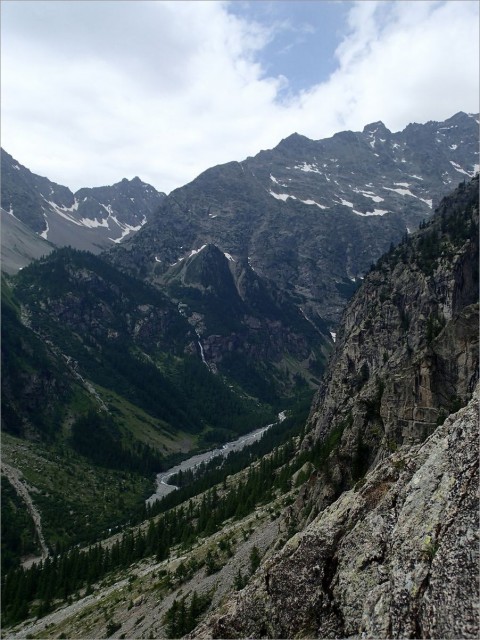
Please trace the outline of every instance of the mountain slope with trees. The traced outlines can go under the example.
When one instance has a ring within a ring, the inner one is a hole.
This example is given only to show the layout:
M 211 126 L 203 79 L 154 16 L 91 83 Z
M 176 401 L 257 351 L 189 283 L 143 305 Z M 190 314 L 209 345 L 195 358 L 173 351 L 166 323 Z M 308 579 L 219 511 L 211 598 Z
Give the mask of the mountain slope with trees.
M 156 217 L 132 241 L 103 257 L 65 247 L 25 268 L 2 286 L 2 454 L 40 510 L 50 558 L 28 570 L 16 569 L 26 554 L 39 552 L 32 525 L 12 484 L 2 475 L 5 574 L 3 578 L 4 624 L 13 625 L 31 615 L 43 616 L 67 601 L 96 593 L 103 601 L 80 618 L 48 628 L 25 623 L 47 635 L 173 635 L 190 632 L 192 637 L 263 636 L 349 636 L 362 628 L 366 634 L 426 634 L 452 628 L 468 635 L 478 629 L 470 607 L 475 515 L 471 507 L 473 406 L 447 419 L 469 402 L 478 379 L 478 176 L 443 199 L 416 234 L 405 228 L 430 209 L 432 189 L 459 173 L 474 173 L 469 142 L 453 157 L 456 135 L 471 136 L 471 115 L 459 114 L 446 123 L 427 123 L 391 135 L 376 122 L 361 134 L 341 134 L 320 144 L 293 136 L 279 145 L 284 164 L 270 171 L 278 150 L 212 170 L 168 198 Z M 206 449 L 265 424 L 286 407 L 291 416 L 252 449 L 206 465 L 176 481 L 182 487 L 151 508 L 143 503 L 152 490 L 154 472 L 173 466 L 186 451 Z M 371 266 L 359 290 L 346 260 L 335 275 L 342 218 L 368 245 L 370 236 L 398 226 L 402 240 Z M 324 276 L 308 251 L 314 247 L 326 261 L 324 232 L 312 223 L 295 245 L 292 234 L 307 209 L 329 220 L 331 271 Z M 342 173 L 355 152 L 378 182 L 362 193 Z M 361 207 L 368 196 L 387 198 L 392 208 L 409 201 L 415 206 L 373 216 Z M 331 329 L 337 334 L 334 352 L 309 414 L 305 409 L 324 371 Z M 248 233 L 276 244 L 254 261 Z M 407 519 L 422 481 L 422 498 L 414 515 L 422 532 L 411 535 Z M 429 184 L 416 191 L 397 167 L 398 163 Z M 443 567 L 457 567 L 442 605 Z M 407 566 L 413 565 L 413 593 L 401 585 Z M 391 172 L 380 178 L 374 171 L 377 155 Z M 452 549 L 451 538 L 461 536 L 467 556 Z M 336 159 L 328 171 L 319 160 L 319 151 Z M 337 200 L 328 210 L 319 206 L 321 193 Z M 337 315 L 350 296 L 339 331 L 333 328 Z M 408 603 L 403 619 L 394 607 L 399 598 Z M 239 182 L 247 164 L 259 161 L 257 168 Z M 457 602 L 456 590 L 468 594 L 466 607 Z M 206 610 L 215 617 L 195 630 Z M 20 544 L 11 533 L 9 519 L 20 531 Z M 459 625 L 451 625 L 451 611 L 459 610 Z M 332 312 L 325 321 L 318 301 Z M 237 248 L 224 244 L 228 231 Z M 359 583 L 374 591 L 367 598 Z M 314 300 L 313 285 L 324 292 Z M 443 527 L 453 519 L 462 527 Z

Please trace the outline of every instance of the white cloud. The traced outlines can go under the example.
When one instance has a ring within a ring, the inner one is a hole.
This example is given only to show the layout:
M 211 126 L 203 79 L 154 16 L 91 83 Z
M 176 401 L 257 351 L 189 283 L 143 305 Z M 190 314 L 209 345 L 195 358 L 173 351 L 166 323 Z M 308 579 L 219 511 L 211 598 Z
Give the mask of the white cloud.
M 184 184 L 212 165 L 253 155 L 263 148 L 271 148 L 295 130 L 317 140 L 344 128 L 359 130 L 367 123 L 381 119 L 394 131 L 414 120 L 443 119 L 460 110 L 478 111 L 478 5 L 472 2 L 360 2 L 353 5 L 349 15 L 349 31 L 337 51 L 338 68 L 331 77 L 299 95 L 281 101 L 286 79 L 268 77 L 256 61 L 257 55 L 275 35 L 275 28 L 266 28 L 231 15 L 225 2 L 19 2 L 2 3 L 2 146 L 30 169 L 73 188 L 106 184 L 137 175 L 165 192 Z
M 354 28 L 337 50 L 339 68 L 326 83 L 314 88 L 303 96 L 302 105 L 307 118 L 315 105 L 329 104 L 328 116 L 332 133 L 343 122 L 348 128 L 357 129 L 369 122 L 382 119 L 391 130 L 401 129 L 413 119 L 420 122 L 432 119 L 444 119 L 461 110 L 478 111 L 478 4 L 470 2 L 405 2 L 361 2 L 355 5 L 350 14 L 350 24 Z M 312 122 L 308 125 L 310 132 L 316 125 Z

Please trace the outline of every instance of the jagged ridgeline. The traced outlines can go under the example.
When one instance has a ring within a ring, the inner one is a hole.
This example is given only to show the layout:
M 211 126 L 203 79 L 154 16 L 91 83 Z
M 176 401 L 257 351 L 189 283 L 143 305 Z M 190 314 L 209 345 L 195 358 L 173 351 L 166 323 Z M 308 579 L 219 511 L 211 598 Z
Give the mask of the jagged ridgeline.
M 342 131 L 329 138 L 315 141 L 294 133 L 272 148 L 240 162 L 231 162 L 208 169 L 190 183 L 175 190 L 162 201 L 155 216 L 135 235 L 108 251 L 109 258 L 122 269 L 157 283 L 168 277 L 170 268 L 206 243 L 214 244 L 234 259 L 248 261 L 258 275 L 275 283 L 282 292 L 288 292 L 313 323 L 322 318 L 334 332 L 345 305 L 372 262 L 386 252 L 391 242 L 398 243 L 407 229 L 415 230 L 423 218 L 429 218 L 442 197 L 453 190 L 458 181 L 478 171 L 478 115 L 459 113 L 443 122 L 408 125 L 404 131 L 393 133 L 381 122 L 370 123 L 362 132 Z

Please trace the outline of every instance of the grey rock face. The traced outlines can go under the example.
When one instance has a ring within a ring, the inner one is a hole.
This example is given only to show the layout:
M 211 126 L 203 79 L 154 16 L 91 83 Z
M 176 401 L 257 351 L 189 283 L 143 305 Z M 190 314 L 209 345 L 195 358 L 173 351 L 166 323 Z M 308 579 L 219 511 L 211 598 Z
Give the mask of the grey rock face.
M 329 370 L 314 401 L 309 420 L 313 434 L 307 442 L 323 441 L 334 429 L 343 430 L 339 454 L 349 461 L 336 464 L 336 473 L 347 487 L 357 479 L 353 468 L 355 460 L 366 468 L 402 444 L 413 444 L 423 441 L 447 415 L 469 400 L 478 377 L 478 178 L 444 200 L 430 223 L 383 259 L 374 271 L 367 276 L 363 285 L 346 309 Z
M 447 419 L 424 444 L 401 448 L 369 473 L 361 487 L 346 492 L 311 523 L 305 531 L 292 537 L 280 553 L 264 563 L 253 583 L 227 604 L 226 610 L 197 629 L 192 638 L 271 637 L 315 637 L 402 638 L 406 637 L 473 638 L 479 634 L 478 603 L 478 505 L 476 495 L 478 484 L 478 390 L 469 405 Z
M 14 274 L 29 264 L 33 259 L 37 259 L 49 254 L 55 247 L 38 235 L 30 228 L 14 216 L 9 214 L 0 208 L 1 222 L 1 263 L 2 271 L 9 274 Z

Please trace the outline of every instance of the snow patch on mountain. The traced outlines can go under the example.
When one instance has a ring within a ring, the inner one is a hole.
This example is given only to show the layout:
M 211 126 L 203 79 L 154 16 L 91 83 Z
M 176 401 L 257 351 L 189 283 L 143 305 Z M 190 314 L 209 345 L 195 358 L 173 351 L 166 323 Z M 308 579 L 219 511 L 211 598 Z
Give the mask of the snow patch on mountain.
M 43 195 L 42 197 L 49 206 L 51 210 L 52 210 L 61 217 L 74 224 L 78 226 L 85 226 L 72 216 L 68 215 L 67 211 L 73 211 L 72 207 L 68 208 L 59 206 L 55 202 L 47 200 Z
M 336 194 L 335 195 L 340 198 L 340 202 L 337 202 L 337 204 L 342 204 L 340 205 L 346 206 L 350 208 L 353 208 L 354 204 L 342 198 Z
M 47 217 L 45 213 L 43 214 L 46 226 L 46 229 L 39 234 L 40 236 L 46 240 L 48 239 L 49 225 Z
M 296 199 L 295 196 L 292 196 L 284 193 L 278 194 L 270 190 L 269 193 L 269 194 L 275 198 L 275 199 L 284 201 L 284 202 L 289 198 Z
M 300 200 L 303 204 L 310 205 L 314 205 L 322 209 L 327 209 L 330 207 L 320 204 L 313 200 Z
M 294 169 L 298 169 L 305 172 L 311 172 L 321 174 L 323 173 L 319 170 L 317 165 L 311 164 L 308 163 L 304 161 L 303 164 L 297 165 L 294 166 Z
M 382 187 L 383 189 L 395 192 L 399 194 L 404 196 L 407 195 L 412 197 L 416 197 L 409 189 L 401 188 L 396 188 Z
M 122 231 L 120 238 L 108 238 L 113 242 L 118 244 L 127 236 L 133 231 L 138 231 L 147 221 L 145 215 L 139 225 L 133 226 L 127 223 L 123 223 L 119 221 L 113 214 L 108 217 L 112 219 Z
M 385 199 L 377 195 L 372 195 L 368 193 L 365 192 L 361 194 L 363 195 L 363 196 L 371 199 L 375 202 L 377 203 L 385 201 L 383 200 Z
M 198 249 L 192 249 L 188 257 L 192 257 L 192 256 L 197 254 L 201 252 L 207 245 L 205 244 Z
M 100 221 L 96 218 L 92 220 L 93 219 L 87 218 L 81 218 L 80 223 L 84 226 L 89 228 L 93 228 L 102 227 L 109 228 L 108 222 L 108 218 L 102 219 Z
M 424 202 L 428 205 L 431 210 L 433 205 L 433 200 L 431 199 L 426 199 L 418 197 L 418 199 L 419 199 Z
M 450 163 L 456 171 L 463 174 L 468 176 L 469 177 L 473 177 L 475 174 L 479 169 L 479 165 L 475 164 L 474 166 L 473 164 L 473 171 L 467 171 L 464 169 L 457 163 L 453 161 L 450 161 Z
M 390 212 L 387 210 L 377 209 L 373 209 L 375 210 L 371 212 L 366 212 L 364 213 L 353 210 L 357 215 L 364 216 L 364 217 L 369 216 L 382 216 Z
M 374 202 L 378 203 L 384 201 L 384 198 L 380 197 L 374 193 L 375 192 L 362 190 L 355 188 L 354 187 L 353 191 L 362 195 L 367 198 L 371 198 Z
M 271 174 L 270 175 L 270 179 L 273 183 L 283 187 L 286 187 L 289 186 L 280 182 Z
M 285 202 L 289 199 L 296 200 L 304 204 L 311 206 L 313 205 L 318 207 L 321 209 L 328 209 L 329 207 L 321 204 L 311 199 L 303 200 L 293 195 L 288 194 L 284 193 L 276 193 L 270 190 L 268 193 L 276 199 Z M 349 204 L 353 207 L 353 204 Z M 340 204 L 342 203 L 337 203 Z

